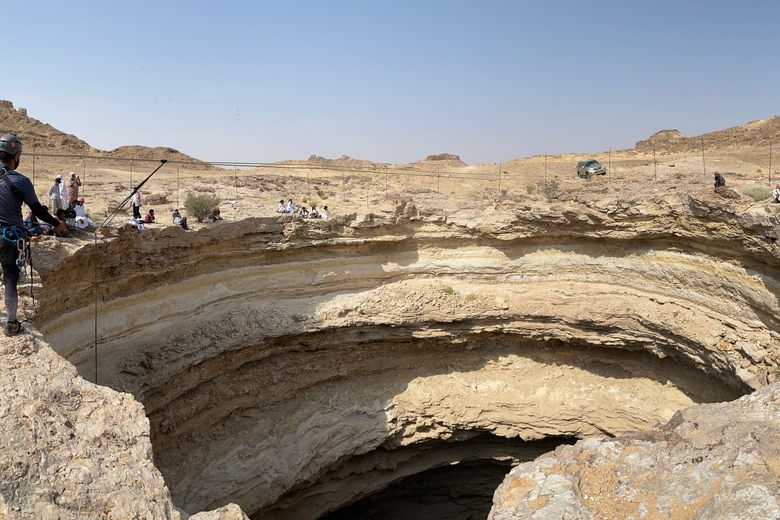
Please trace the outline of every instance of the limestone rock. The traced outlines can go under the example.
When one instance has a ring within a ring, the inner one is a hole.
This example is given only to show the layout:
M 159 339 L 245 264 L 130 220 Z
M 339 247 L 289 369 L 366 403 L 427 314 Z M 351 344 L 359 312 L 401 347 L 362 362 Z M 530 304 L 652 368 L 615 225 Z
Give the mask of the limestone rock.
M 174 506 L 161 475 L 153 463 L 148 420 L 141 405 L 130 395 L 92 384 L 78 376 L 75 368 L 50 349 L 33 330 L 31 335 L 0 339 L 0 487 L 0 518 L 49 519 L 113 519 L 146 518 L 180 520 L 181 514 Z M 233 520 L 245 518 L 235 505 L 197 518 Z
M 751 519 L 780 518 L 780 484 L 778 471 L 780 458 L 780 384 L 774 384 L 730 403 L 699 405 L 678 413 L 665 425 L 644 433 L 627 434 L 613 439 L 589 439 L 572 446 L 562 446 L 535 461 L 519 465 L 511 471 L 495 494 L 490 520 L 512 520 L 529 518 L 606 519 L 640 518 Z
M 190 517 L 189 520 L 249 520 L 240 507 L 234 504 L 230 504 L 213 511 L 199 513 Z

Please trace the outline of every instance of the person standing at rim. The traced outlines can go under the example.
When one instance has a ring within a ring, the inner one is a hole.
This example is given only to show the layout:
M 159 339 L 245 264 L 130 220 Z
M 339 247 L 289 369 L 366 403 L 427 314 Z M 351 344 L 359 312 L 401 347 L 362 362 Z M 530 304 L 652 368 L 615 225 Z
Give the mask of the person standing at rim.
M 82 184 L 81 178 L 74 173 L 76 172 L 70 172 L 70 180 L 68 186 L 68 199 L 70 207 L 76 207 L 79 197 L 79 189 Z
M 142 219 L 140 208 L 142 204 L 142 199 L 140 191 L 135 191 L 131 198 L 131 202 L 133 214 L 133 219 L 139 220 Z
M 0 229 L 2 229 L 2 238 L 0 242 L 0 262 L 2 266 L 4 285 L 4 300 L 7 317 L 7 322 L 3 330 L 7 337 L 23 333 L 23 327 L 17 318 L 18 298 L 17 287 L 20 271 L 17 260 L 19 254 L 18 241 L 25 238 L 24 225 L 22 217 L 22 202 L 26 204 L 37 218 L 53 225 L 58 233 L 66 232 L 65 223 L 52 216 L 38 200 L 33 185 L 29 179 L 16 171 L 20 163 L 22 151 L 22 141 L 14 134 L 6 134 L 0 138 L 0 200 Z
M 51 201 L 52 207 L 52 211 L 56 211 L 64 208 L 62 199 L 61 190 L 60 186 L 62 182 L 62 178 L 59 175 L 55 177 L 54 182 L 52 186 L 49 191 L 49 196 Z

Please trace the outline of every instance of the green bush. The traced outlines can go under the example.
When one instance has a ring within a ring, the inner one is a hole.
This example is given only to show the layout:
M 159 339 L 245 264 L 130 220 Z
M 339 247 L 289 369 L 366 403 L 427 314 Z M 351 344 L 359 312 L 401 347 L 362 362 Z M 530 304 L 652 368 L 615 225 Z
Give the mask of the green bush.
M 744 194 L 752 198 L 756 201 L 759 201 L 767 199 L 771 197 L 772 193 L 771 189 L 767 187 L 759 185 L 751 185 L 743 188 L 743 194 Z
M 213 210 L 217 208 L 221 200 L 215 195 L 208 193 L 200 193 L 196 194 L 189 191 L 185 199 L 184 206 L 190 216 L 194 217 L 198 222 L 202 222 L 212 214 Z

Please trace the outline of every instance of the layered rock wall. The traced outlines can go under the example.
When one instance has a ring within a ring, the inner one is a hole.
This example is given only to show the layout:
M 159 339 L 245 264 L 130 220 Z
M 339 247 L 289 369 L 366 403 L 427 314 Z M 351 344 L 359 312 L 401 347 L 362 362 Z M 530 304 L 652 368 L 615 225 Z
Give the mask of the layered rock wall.
M 88 378 L 95 378 L 94 319 L 97 312 L 98 382 L 133 393 L 144 405 L 151 422 L 156 459 L 179 506 L 190 512 L 234 501 L 259 517 L 271 509 L 278 518 L 316 518 L 394 481 L 381 468 L 401 466 L 411 448 L 487 434 L 523 442 L 560 437 L 578 437 L 645 428 L 694 403 L 728 400 L 778 379 L 778 218 L 762 211 L 736 214 L 731 208 L 682 197 L 639 203 L 595 203 L 588 206 L 528 207 L 425 215 L 402 203 L 393 214 L 343 217 L 329 222 L 259 219 L 229 223 L 187 234 L 176 228 L 125 236 L 78 252 L 71 258 L 100 281 L 96 308 L 91 278 L 79 282 L 53 273 L 45 282 L 47 294 L 40 322 L 48 340 Z M 431 467 L 452 462 L 445 457 L 429 457 Z

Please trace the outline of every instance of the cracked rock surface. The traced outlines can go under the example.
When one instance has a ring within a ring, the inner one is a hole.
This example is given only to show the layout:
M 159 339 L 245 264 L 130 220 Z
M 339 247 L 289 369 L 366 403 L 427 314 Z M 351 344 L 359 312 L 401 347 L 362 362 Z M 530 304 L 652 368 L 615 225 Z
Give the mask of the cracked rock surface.
M 494 495 L 490 520 L 549 519 L 639 519 L 643 518 L 716 519 L 771 519 L 780 517 L 780 384 L 775 384 L 732 402 L 696 406 L 677 413 L 668 423 L 645 432 L 628 433 L 613 439 L 595 438 L 560 447 L 532 462 L 523 463 L 512 469 Z

